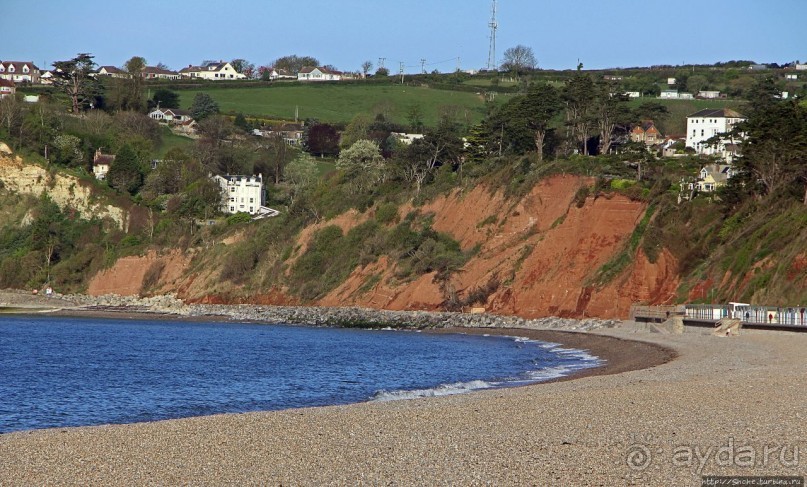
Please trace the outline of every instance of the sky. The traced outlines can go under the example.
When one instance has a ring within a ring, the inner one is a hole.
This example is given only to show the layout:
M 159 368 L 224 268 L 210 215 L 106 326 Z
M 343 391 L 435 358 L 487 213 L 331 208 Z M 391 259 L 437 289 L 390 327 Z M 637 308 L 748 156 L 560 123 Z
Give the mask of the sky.
M 294 54 L 310 56 L 344 71 L 360 71 L 363 62 L 370 60 L 375 71 L 381 57 L 389 71 L 420 72 L 423 59 L 427 71 L 447 72 L 487 67 L 492 0 L 2 0 L 0 60 L 31 61 L 42 68 L 84 52 L 92 53 L 99 65 L 121 66 L 132 56 L 143 56 L 151 66 L 161 62 L 176 70 L 206 60 L 246 59 L 260 67 L 282 56 Z M 710 63 L 733 60 L 750 60 L 761 63 L 807 61 L 807 0 L 497 0 L 496 63 L 501 63 L 505 49 L 519 45 L 531 47 L 541 69 L 574 69 L 580 60 L 586 69 Z

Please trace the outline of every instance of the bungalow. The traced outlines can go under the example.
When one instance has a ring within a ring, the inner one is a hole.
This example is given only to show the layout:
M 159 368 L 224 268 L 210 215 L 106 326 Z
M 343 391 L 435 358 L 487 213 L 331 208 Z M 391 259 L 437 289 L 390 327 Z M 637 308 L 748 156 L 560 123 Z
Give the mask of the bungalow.
M 100 148 L 96 150 L 93 160 L 93 173 L 98 180 L 104 180 L 109 172 L 110 167 L 116 156 L 115 155 L 103 154 Z
M 202 66 L 195 66 L 191 65 L 178 71 L 181 77 L 193 79 L 218 80 L 228 80 L 243 79 L 247 76 L 237 72 L 229 62 L 220 61 L 217 63 L 208 63 Z
M 128 73 L 121 69 L 114 66 L 101 66 L 95 74 L 98 76 L 107 76 L 115 78 L 128 78 Z
M 659 98 L 664 99 L 692 99 L 694 98 L 693 94 L 689 93 L 680 93 L 676 90 L 663 90 L 660 94 Z
M 722 136 L 731 132 L 734 126 L 746 119 L 743 115 L 733 110 L 724 108 L 725 109 L 704 109 L 687 116 L 687 133 L 686 146 L 694 148 L 696 153 L 706 155 L 717 155 L 730 162 L 736 153 L 737 143 L 732 136 Z M 714 144 L 706 142 L 714 137 L 718 137 Z
M 16 87 L 14 82 L 4 79 L 0 79 L 0 99 L 5 97 L 14 95 L 16 91 Z
M 177 80 L 181 77 L 179 73 L 174 71 L 169 70 L 158 67 L 150 66 L 146 66 L 142 72 L 142 76 L 147 79 L 160 79 Z
M 798 80 L 798 75 L 796 74 L 786 74 L 785 77 L 786 80 Z
M 46 71 L 41 71 L 40 79 L 40 83 L 44 85 L 51 85 L 53 82 L 53 75 L 52 71 L 48 70 L 44 70 Z
M 699 91 L 697 96 L 698 98 L 709 99 L 714 99 L 721 98 L 725 97 L 725 95 L 721 95 L 720 91 L 702 90 L 700 91 Z
M 420 134 L 414 133 L 413 134 L 407 133 L 400 133 L 392 132 L 392 134 L 397 140 L 399 142 L 405 145 L 410 145 L 416 140 L 424 138 L 424 134 Z
M 663 141 L 662 135 L 660 132 L 655 126 L 653 120 L 646 120 L 631 129 L 630 137 L 632 142 L 641 142 L 648 146 L 656 145 Z
M 148 116 L 153 119 L 162 122 L 174 125 L 183 123 L 192 120 L 192 117 L 189 111 L 185 110 L 170 108 L 160 108 L 158 107 L 150 112 Z
M 795 69 L 798 70 L 807 70 L 807 64 L 800 64 L 798 62 L 795 66 Z
M 0 63 L 0 78 L 18 83 L 39 83 L 40 79 L 40 69 L 31 62 L 4 61 Z
M 290 72 L 286 70 L 282 69 L 277 69 L 273 67 L 265 68 L 261 73 L 263 77 L 265 72 L 268 74 L 264 75 L 271 80 L 286 79 L 297 79 L 297 76 Z
M 343 73 L 323 67 L 303 67 L 300 71 L 297 76 L 298 81 L 339 81 L 343 78 Z

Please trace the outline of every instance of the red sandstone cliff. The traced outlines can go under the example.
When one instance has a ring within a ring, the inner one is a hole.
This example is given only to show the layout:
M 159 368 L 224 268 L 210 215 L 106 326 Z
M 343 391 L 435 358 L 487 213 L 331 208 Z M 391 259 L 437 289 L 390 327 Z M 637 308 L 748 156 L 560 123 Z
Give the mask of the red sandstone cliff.
M 451 290 L 461 295 L 496 278 L 501 284 L 489 297 L 485 306 L 491 312 L 532 317 L 555 315 L 573 317 L 589 316 L 607 318 L 627 316 L 630 305 L 635 302 L 664 303 L 672 301 L 678 286 L 678 264 L 669 252 L 663 251 L 655 263 L 651 263 L 640 250 L 631 263 L 615 280 L 600 288 L 589 284 L 597 270 L 622 250 L 646 209 L 646 205 L 619 195 L 588 198 L 579 206 L 575 197 L 580 187 L 593 185 L 592 180 L 575 176 L 556 176 L 540 183 L 525 197 L 510 199 L 483 186 L 440 198 L 420 209 L 423 213 L 434 212 L 434 230 L 451 234 L 466 250 L 480 244 L 481 249 L 448 284 Z M 179 297 L 193 301 L 258 302 L 268 304 L 293 304 L 299 302 L 281 289 L 259 290 L 240 289 L 217 279 L 218 269 L 191 269 L 189 257 L 173 252 L 162 256 L 152 253 L 144 257 L 128 257 L 91 279 L 89 294 L 138 294 L 143 288 L 144 279 L 157 280 L 148 288 L 160 292 L 177 292 Z M 410 282 L 401 283 L 392 278 L 395 263 L 382 256 L 378 261 L 356 269 L 344 283 L 316 303 L 331 306 L 355 305 L 391 309 L 439 309 L 445 300 L 445 286 L 442 290 L 429 274 Z M 346 230 L 366 220 L 366 215 L 350 212 L 323 224 L 337 224 Z M 314 225 L 300 233 L 297 244 L 304 250 L 314 230 Z M 367 289 L 369 279 L 378 283 Z M 400 214 L 405 215 L 410 208 L 402 208 Z

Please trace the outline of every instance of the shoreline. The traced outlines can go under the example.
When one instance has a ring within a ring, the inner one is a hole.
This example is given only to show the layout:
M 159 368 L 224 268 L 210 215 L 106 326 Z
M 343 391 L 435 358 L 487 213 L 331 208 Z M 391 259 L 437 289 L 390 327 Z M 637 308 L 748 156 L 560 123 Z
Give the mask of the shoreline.
M 493 389 L 503 389 L 538 386 L 556 382 L 568 381 L 594 376 L 609 375 L 658 366 L 677 358 L 677 353 L 670 348 L 635 340 L 628 340 L 586 332 L 520 328 L 446 326 L 415 329 L 407 327 L 391 328 L 395 331 L 420 331 L 431 334 L 455 334 L 518 337 L 558 344 L 563 347 L 583 351 L 592 355 L 601 362 L 597 365 L 578 369 L 557 377 L 541 380 L 503 385 Z M 234 320 L 232 316 L 220 315 L 190 316 L 142 310 L 130 311 L 124 309 L 106 310 L 80 309 L 54 310 L 48 313 L 36 312 L 27 313 L 18 309 L 8 316 L 60 317 L 94 319 L 151 320 L 178 322 L 246 323 L 279 325 L 271 322 Z M 74 429 L 133 424 L 138 423 L 113 423 L 109 424 L 51 428 L 4 432 L 0 436 L 49 430 Z M 325 405 L 319 407 L 334 407 L 375 402 L 369 399 L 349 403 Z M 150 421 L 155 422 L 212 416 L 208 415 Z M 308 407 L 262 411 L 267 413 L 289 410 L 307 409 Z M 280 326 L 293 326 L 312 327 L 304 324 L 285 323 Z M 459 394 L 473 394 L 480 390 L 474 389 Z M 339 328 L 345 328 L 338 325 L 318 325 Z M 375 327 L 368 329 L 378 330 L 382 328 Z M 406 401 L 413 398 L 396 399 Z
M 437 328 L 427 332 L 495 334 L 530 337 L 588 351 L 608 361 L 608 366 L 585 370 L 576 375 L 519 387 L 479 390 L 469 394 L 252 413 L 226 414 L 130 424 L 37 430 L 0 435 L 0 483 L 11 485 L 155 484 L 388 484 L 411 485 L 441 484 L 552 485 L 699 485 L 702 475 L 804 475 L 804 470 L 792 462 L 794 447 L 807 451 L 807 427 L 798 415 L 807 408 L 805 365 L 806 335 L 786 332 L 750 331 L 729 338 L 691 333 L 680 335 L 657 334 L 623 328 L 603 328 L 587 333 L 552 330 L 489 328 Z M 671 453 L 680 448 L 714 452 L 727 447 L 762 450 L 771 444 L 787 451 L 787 456 L 751 466 L 721 462 L 714 456 L 685 465 Z M 636 461 L 636 449 L 647 455 Z
M 641 341 L 616 338 L 572 329 L 531 328 L 511 326 L 454 325 L 450 321 L 448 325 L 419 327 L 403 326 L 393 326 L 392 330 L 405 331 L 419 330 L 426 333 L 441 334 L 445 333 L 523 337 L 534 340 L 558 343 L 564 346 L 589 352 L 604 362 L 598 366 L 580 369 L 564 376 L 512 387 L 524 387 L 593 376 L 616 374 L 658 366 L 675 359 L 678 355 L 673 349 Z M 240 318 L 225 314 L 186 315 L 155 310 L 147 311 L 140 309 L 106 309 L 66 308 L 34 313 L 16 311 L 8 315 L 63 317 L 97 319 L 157 320 L 182 322 L 247 323 L 278 325 L 346 328 L 355 327 L 334 323 L 312 325 L 308 323 L 285 323 L 260 319 Z M 458 314 L 471 320 L 483 318 L 500 317 L 497 315 L 480 315 Z M 399 315 L 423 316 L 424 312 L 405 312 L 394 312 Z M 382 314 L 384 310 L 363 309 L 362 312 Z M 359 328 L 382 329 L 383 325 L 366 326 Z M 218 308 L 238 308 L 232 305 L 217 305 Z M 570 319 L 563 322 L 574 322 L 579 321 Z M 503 317 L 510 320 L 514 317 Z M 320 308 L 306 308 L 316 310 Z

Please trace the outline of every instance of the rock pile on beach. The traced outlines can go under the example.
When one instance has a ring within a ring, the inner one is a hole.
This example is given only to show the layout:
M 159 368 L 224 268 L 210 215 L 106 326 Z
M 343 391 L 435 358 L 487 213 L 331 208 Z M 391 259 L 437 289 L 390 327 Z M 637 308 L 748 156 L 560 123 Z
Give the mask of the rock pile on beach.
M 74 295 L 68 297 L 86 310 L 133 311 L 195 317 L 215 316 L 228 318 L 234 321 L 248 321 L 283 324 L 295 324 L 315 326 L 334 326 L 372 328 L 407 328 L 411 329 L 461 327 L 552 329 L 586 331 L 617 326 L 619 322 L 614 320 L 584 319 L 580 320 L 554 317 L 531 319 L 482 313 L 475 314 L 451 312 L 396 311 L 351 307 L 274 306 L 252 305 L 186 304 L 172 295 L 166 295 L 142 298 L 116 295 L 92 296 Z

